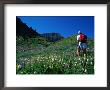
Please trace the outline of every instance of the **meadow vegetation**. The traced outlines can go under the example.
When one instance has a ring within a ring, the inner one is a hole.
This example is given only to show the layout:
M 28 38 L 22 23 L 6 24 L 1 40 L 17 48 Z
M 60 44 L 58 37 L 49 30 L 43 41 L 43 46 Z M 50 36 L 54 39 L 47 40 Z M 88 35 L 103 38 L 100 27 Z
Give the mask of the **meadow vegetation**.
M 87 56 L 86 59 L 83 57 L 83 55 L 79 58 L 76 54 L 77 43 L 76 40 L 76 35 L 69 37 L 61 40 L 57 42 L 49 42 L 44 39 L 39 37 L 33 38 L 27 38 L 26 40 L 22 37 L 17 37 L 16 42 L 17 43 L 16 50 L 16 73 L 19 74 L 94 74 L 94 44 L 93 40 L 88 40 Z

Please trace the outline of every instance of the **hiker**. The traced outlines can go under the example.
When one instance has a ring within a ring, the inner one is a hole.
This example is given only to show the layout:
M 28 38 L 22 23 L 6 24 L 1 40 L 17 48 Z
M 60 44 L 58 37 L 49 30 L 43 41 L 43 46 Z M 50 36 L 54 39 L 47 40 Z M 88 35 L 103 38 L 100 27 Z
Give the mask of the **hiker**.
M 78 44 L 77 50 L 77 54 L 79 57 L 82 49 L 82 51 L 84 56 L 86 56 L 86 52 L 87 44 L 87 36 L 79 31 L 78 30 L 77 40 Z

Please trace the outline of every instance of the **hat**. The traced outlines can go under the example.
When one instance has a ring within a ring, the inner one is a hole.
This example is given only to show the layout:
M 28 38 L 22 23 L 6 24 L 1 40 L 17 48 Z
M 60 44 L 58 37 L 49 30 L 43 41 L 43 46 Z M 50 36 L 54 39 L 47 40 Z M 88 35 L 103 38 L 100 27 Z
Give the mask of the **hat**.
M 80 30 L 79 32 L 78 30 L 78 34 L 81 34 Z

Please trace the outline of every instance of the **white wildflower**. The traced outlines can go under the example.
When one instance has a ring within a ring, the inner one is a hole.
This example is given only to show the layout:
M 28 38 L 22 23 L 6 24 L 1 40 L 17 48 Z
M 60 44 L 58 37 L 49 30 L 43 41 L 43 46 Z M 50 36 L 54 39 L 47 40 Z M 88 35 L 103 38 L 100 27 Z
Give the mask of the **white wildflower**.
M 73 62 L 76 64 L 77 64 L 77 62 Z
M 18 65 L 19 70 L 21 68 L 23 67 L 20 65 Z
M 84 72 L 87 72 L 87 70 L 86 68 Z
M 52 58 L 52 61 L 54 61 L 54 58 Z
M 89 59 L 86 60 L 89 61 Z
M 93 63 L 94 62 L 91 62 L 91 66 Z
M 78 59 L 81 60 L 81 58 Z
M 34 74 L 36 74 L 36 71 L 34 71 Z

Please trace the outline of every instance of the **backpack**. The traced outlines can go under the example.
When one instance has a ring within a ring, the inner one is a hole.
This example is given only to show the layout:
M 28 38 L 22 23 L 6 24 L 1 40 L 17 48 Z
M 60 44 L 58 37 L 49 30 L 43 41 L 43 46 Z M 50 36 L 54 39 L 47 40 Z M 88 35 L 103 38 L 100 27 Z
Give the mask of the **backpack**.
M 83 42 L 87 40 L 87 36 L 83 34 L 80 34 L 80 41 Z

